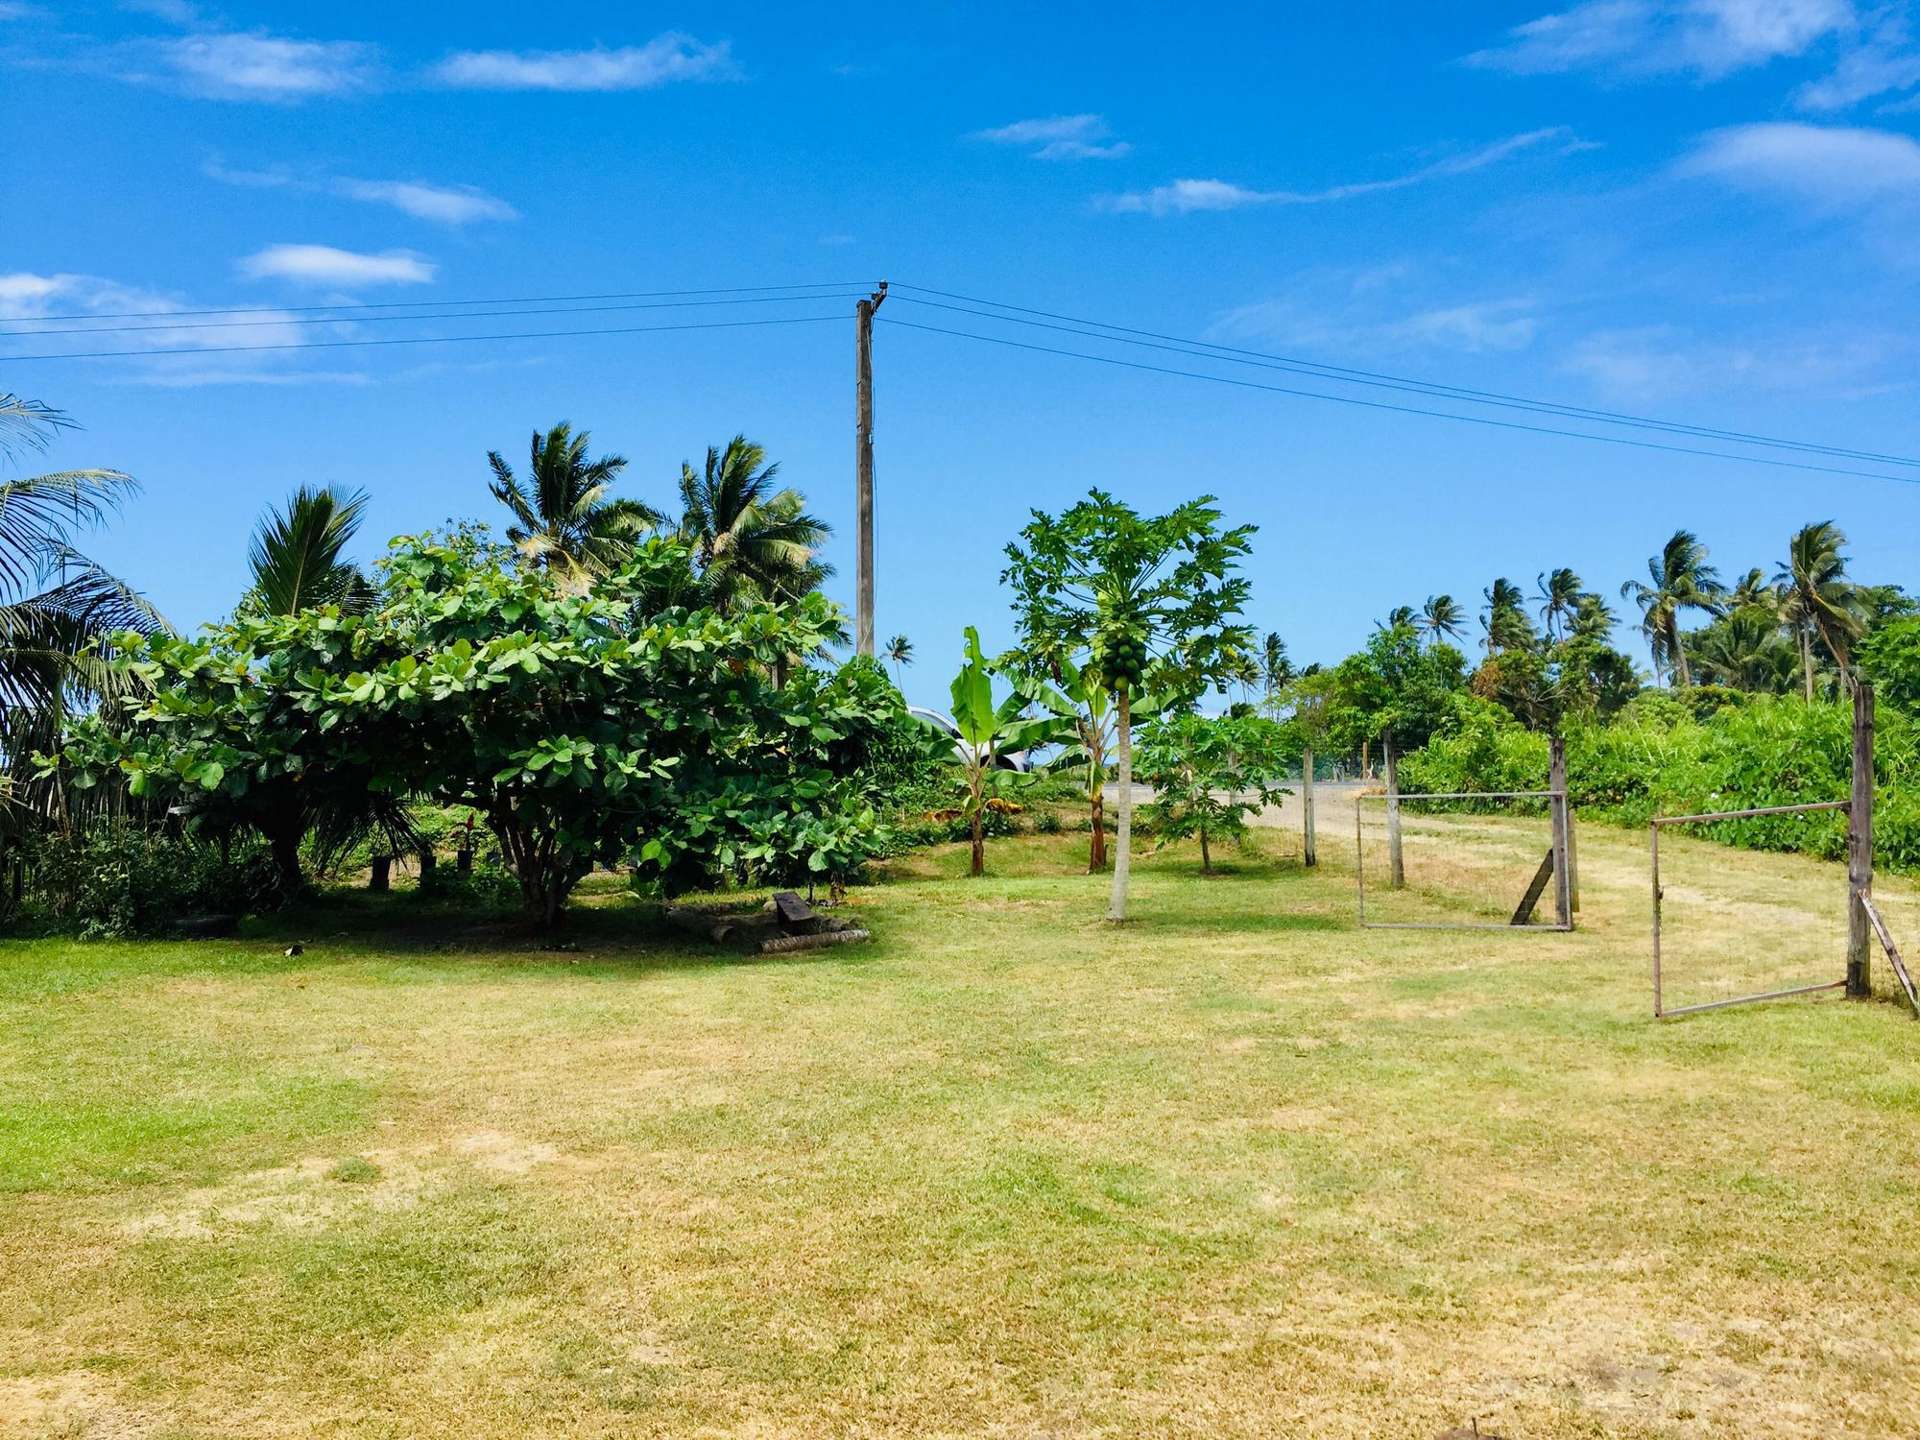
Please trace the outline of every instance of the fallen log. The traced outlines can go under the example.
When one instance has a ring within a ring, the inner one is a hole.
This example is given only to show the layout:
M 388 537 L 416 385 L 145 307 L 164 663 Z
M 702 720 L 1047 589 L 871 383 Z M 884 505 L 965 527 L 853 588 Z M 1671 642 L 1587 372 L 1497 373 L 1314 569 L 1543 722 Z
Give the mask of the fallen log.
M 869 931 L 860 928 L 850 927 L 843 929 L 824 930 L 809 934 L 782 935 L 767 940 L 758 948 L 761 954 L 789 953 L 842 944 L 865 942 L 871 938 Z

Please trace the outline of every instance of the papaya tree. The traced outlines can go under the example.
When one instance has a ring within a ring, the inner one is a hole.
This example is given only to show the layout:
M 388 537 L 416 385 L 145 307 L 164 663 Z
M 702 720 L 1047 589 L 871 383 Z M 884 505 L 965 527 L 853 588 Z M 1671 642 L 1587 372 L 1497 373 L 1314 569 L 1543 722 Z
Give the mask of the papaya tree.
M 1109 920 L 1125 920 L 1131 861 L 1133 705 L 1150 670 L 1159 688 L 1188 693 L 1223 686 L 1235 676 L 1253 645 L 1252 629 L 1240 621 L 1250 586 L 1238 567 L 1251 548 L 1252 525 L 1224 530 L 1212 496 L 1198 497 L 1161 516 L 1146 516 L 1098 488 L 1056 517 L 1038 510 L 1009 547 L 1002 582 L 1012 586 L 1022 646 L 1037 652 L 1088 652 L 1093 681 L 1114 699 L 1119 798 Z
M 1293 747 L 1284 725 L 1254 713 L 1208 717 L 1188 712 L 1162 717 L 1146 731 L 1139 758 L 1139 773 L 1156 792 L 1152 807 L 1161 842 L 1193 837 L 1200 843 L 1203 873 L 1211 873 L 1211 845 L 1221 839 L 1244 840 L 1247 816 L 1278 802 L 1290 792 L 1281 784 L 1291 764 Z

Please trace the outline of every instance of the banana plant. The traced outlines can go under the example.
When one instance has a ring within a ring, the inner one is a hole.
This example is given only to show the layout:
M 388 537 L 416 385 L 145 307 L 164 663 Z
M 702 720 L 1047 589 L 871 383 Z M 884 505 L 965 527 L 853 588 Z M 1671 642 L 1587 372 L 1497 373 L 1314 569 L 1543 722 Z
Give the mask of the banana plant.
M 1108 865 L 1105 825 L 1105 794 L 1115 714 L 1114 697 L 1093 665 L 1079 666 L 1069 657 L 1059 656 L 1051 662 L 1060 682 L 1056 685 L 1029 676 L 1021 682 L 1021 692 L 1041 714 L 1051 717 L 1069 739 L 1056 764 L 1083 766 L 1090 823 L 1089 874 L 1105 872 Z M 1169 705 L 1169 698 L 1161 694 L 1140 694 L 1133 699 L 1132 714 L 1136 721 L 1158 715 Z
M 1029 715 L 1030 699 L 1016 688 L 996 705 L 993 696 L 993 680 L 1000 670 L 983 655 L 976 627 L 966 627 L 964 662 L 951 687 L 953 717 L 960 736 L 955 758 L 965 767 L 966 797 L 963 811 L 970 824 L 972 877 L 984 874 L 984 818 L 991 793 L 1001 782 L 1000 776 L 1016 773 L 999 769 L 1001 757 L 1070 738 L 1073 730 L 1055 714 Z

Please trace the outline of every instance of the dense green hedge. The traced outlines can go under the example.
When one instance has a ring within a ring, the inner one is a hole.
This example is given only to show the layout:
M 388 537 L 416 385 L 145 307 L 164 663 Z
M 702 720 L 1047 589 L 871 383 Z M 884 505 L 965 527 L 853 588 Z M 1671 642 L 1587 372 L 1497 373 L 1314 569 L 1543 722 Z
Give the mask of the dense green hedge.
M 1613 722 L 1571 730 L 1568 735 L 1568 790 L 1582 817 L 1640 826 L 1653 816 L 1809 803 L 1847 798 L 1850 784 L 1851 709 L 1848 703 L 1760 695 L 1697 719 L 1692 708 L 1665 694 L 1649 693 L 1632 702 Z M 1492 703 L 1464 697 L 1428 746 L 1402 763 L 1402 787 L 1409 791 L 1515 790 L 1541 788 L 1547 782 L 1548 748 L 1545 737 L 1525 730 Z M 1920 869 L 1920 741 L 1912 716 L 1883 703 L 1877 713 L 1875 838 L 1878 862 L 1888 868 Z M 1745 848 L 1798 851 L 1836 860 L 1844 854 L 1845 818 L 1837 813 L 1721 822 L 1703 829 L 1715 839 Z
M 223 857 L 219 846 L 126 823 L 104 823 L 38 839 L 27 864 L 30 888 L 25 900 L 30 918 L 51 929 L 97 938 L 164 933 L 183 919 L 215 913 L 241 915 L 275 907 L 283 899 L 279 876 L 265 845 L 251 839 L 234 843 Z

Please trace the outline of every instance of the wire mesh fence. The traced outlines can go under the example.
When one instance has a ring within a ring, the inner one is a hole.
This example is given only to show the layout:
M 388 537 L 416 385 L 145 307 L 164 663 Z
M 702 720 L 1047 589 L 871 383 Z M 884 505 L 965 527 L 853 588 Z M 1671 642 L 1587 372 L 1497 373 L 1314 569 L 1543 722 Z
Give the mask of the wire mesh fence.
M 1356 889 L 1361 923 L 1370 928 L 1497 929 L 1567 929 L 1555 883 L 1553 811 L 1563 797 L 1549 791 L 1400 795 L 1396 827 L 1394 796 L 1366 794 L 1356 799 L 1354 824 Z
M 1731 825 L 1766 825 L 1773 843 L 1816 853 L 1837 820 L 1844 825 L 1847 801 L 1657 818 L 1649 831 L 1654 899 L 1653 985 L 1655 1015 L 1670 1016 L 1844 988 L 1850 898 L 1845 875 L 1831 863 L 1796 854 L 1743 855 L 1739 864 L 1730 864 L 1723 840 Z

